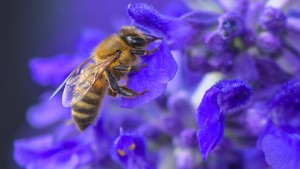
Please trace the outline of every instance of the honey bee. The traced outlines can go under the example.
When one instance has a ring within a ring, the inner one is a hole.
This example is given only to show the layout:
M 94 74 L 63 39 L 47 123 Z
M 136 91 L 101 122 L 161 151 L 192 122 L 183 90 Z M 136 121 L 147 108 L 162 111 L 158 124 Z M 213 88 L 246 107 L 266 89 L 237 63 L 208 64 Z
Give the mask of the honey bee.
M 140 96 L 149 91 L 146 88 L 143 92 L 139 93 L 125 86 L 121 86 L 117 83 L 121 78 L 125 78 L 130 71 L 137 71 L 146 65 L 138 66 L 140 56 L 146 55 L 154 53 L 157 49 L 151 50 L 146 50 L 149 44 L 154 41 L 161 39 L 151 35 L 145 34 L 139 28 L 132 26 L 123 26 L 118 34 L 113 34 L 99 44 L 93 51 L 91 56 L 77 67 L 54 92 L 50 98 L 50 99 L 65 85 L 62 100 L 63 106 L 68 107 L 72 107 L 72 118 L 79 130 L 83 131 L 94 122 L 98 115 L 99 110 L 106 91 L 112 96 L 121 95 L 125 97 L 135 97 Z

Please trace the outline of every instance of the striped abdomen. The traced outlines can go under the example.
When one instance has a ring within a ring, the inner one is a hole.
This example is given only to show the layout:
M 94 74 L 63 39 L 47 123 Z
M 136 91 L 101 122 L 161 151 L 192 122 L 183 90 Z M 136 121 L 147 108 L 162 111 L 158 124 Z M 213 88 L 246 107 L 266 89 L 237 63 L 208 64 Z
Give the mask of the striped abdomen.
M 93 124 L 96 119 L 97 118 L 102 101 L 108 85 L 106 78 L 102 75 L 104 77 L 100 77 L 94 84 L 86 93 L 81 100 L 77 102 L 72 105 L 72 116 L 75 123 L 79 130 L 82 131 L 86 129 L 89 125 Z M 76 90 L 80 90 L 77 86 Z

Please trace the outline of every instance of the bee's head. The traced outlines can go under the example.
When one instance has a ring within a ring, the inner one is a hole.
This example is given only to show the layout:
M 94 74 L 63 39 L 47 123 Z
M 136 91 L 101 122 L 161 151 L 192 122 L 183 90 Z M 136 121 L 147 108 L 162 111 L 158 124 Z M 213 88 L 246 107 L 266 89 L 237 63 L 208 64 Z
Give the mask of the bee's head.
M 137 48 L 141 48 L 147 45 L 148 43 L 144 34 L 137 28 L 133 26 L 123 26 L 119 33 L 120 37 L 124 40 L 131 46 Z

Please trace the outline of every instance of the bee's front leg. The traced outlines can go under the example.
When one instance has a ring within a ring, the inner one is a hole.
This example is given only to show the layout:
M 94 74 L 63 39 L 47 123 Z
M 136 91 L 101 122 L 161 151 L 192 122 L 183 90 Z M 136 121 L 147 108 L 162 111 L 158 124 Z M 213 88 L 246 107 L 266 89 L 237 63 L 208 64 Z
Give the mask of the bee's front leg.
M 140 96 L 146 93 L 147 91 L 148 93 L 148 89 L 147 89 L 144 91 L 140 93 L 137 92 L 125 86 L 119 86 L 117 82 L 110 71 L 107 68 L 106 71 L 105 69 L 106 73 L 107 76 L 112 90 L 118 94 L 122 95 L 123 96 L 131 98 L 133 97 Z

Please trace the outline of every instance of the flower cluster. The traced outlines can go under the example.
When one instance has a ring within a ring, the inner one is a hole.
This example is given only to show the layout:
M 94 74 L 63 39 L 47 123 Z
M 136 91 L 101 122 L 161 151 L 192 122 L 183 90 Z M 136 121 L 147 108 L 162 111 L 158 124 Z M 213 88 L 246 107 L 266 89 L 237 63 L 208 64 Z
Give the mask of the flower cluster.
M 175 168 L 182 169 L 194 169 L 198 168 L 215 169 L 249 168 L 265 169 L 269 168 L 280 169 L 300 169 L 300 146 L 300 51 L 297 46 L 300 42 L 300 11 L 291 5 L 297 1 L 280 1 L 273 0 L 254 2 L 247 0 L 223 0 L 201 1 L 185 0 L 183 4 L 172 3 L 164 15 L 148 4 L 130 4 L 127 9 L 133 25 L 162 39 L 157 52 L 143 57 L 142 62 L 148 65 L 137 72 L 129 74 L 127 86 L 138 92 L 149 89 L 148 93 L 140 97 L 132 98 L 106 98 L 96 123 L 81 134 L 72 124 L 65 124 L 70 117 L 70 110 L 61 107 L 59 94 L 48 102 L 49 92 L 43 95 L 40 103 L 28 109 L 28 122 L 35 128 L 50 128 L 53 132 L 26 139 L 16 140 L 14 144 L 14 158 L 21 167 L 33 169 L 48 168 L 63 168 L 88 169 L 92 168 L 163 169 Z M 103 33 L 95 30 L 86 30 L 83 35 L 74 54 L 61 54 L 48 59 L 34 58 L 29 63 L 33 78 L 40 85 L 56 86 L 79 64 L 88 56 L 90 52 L 103 38 Z

